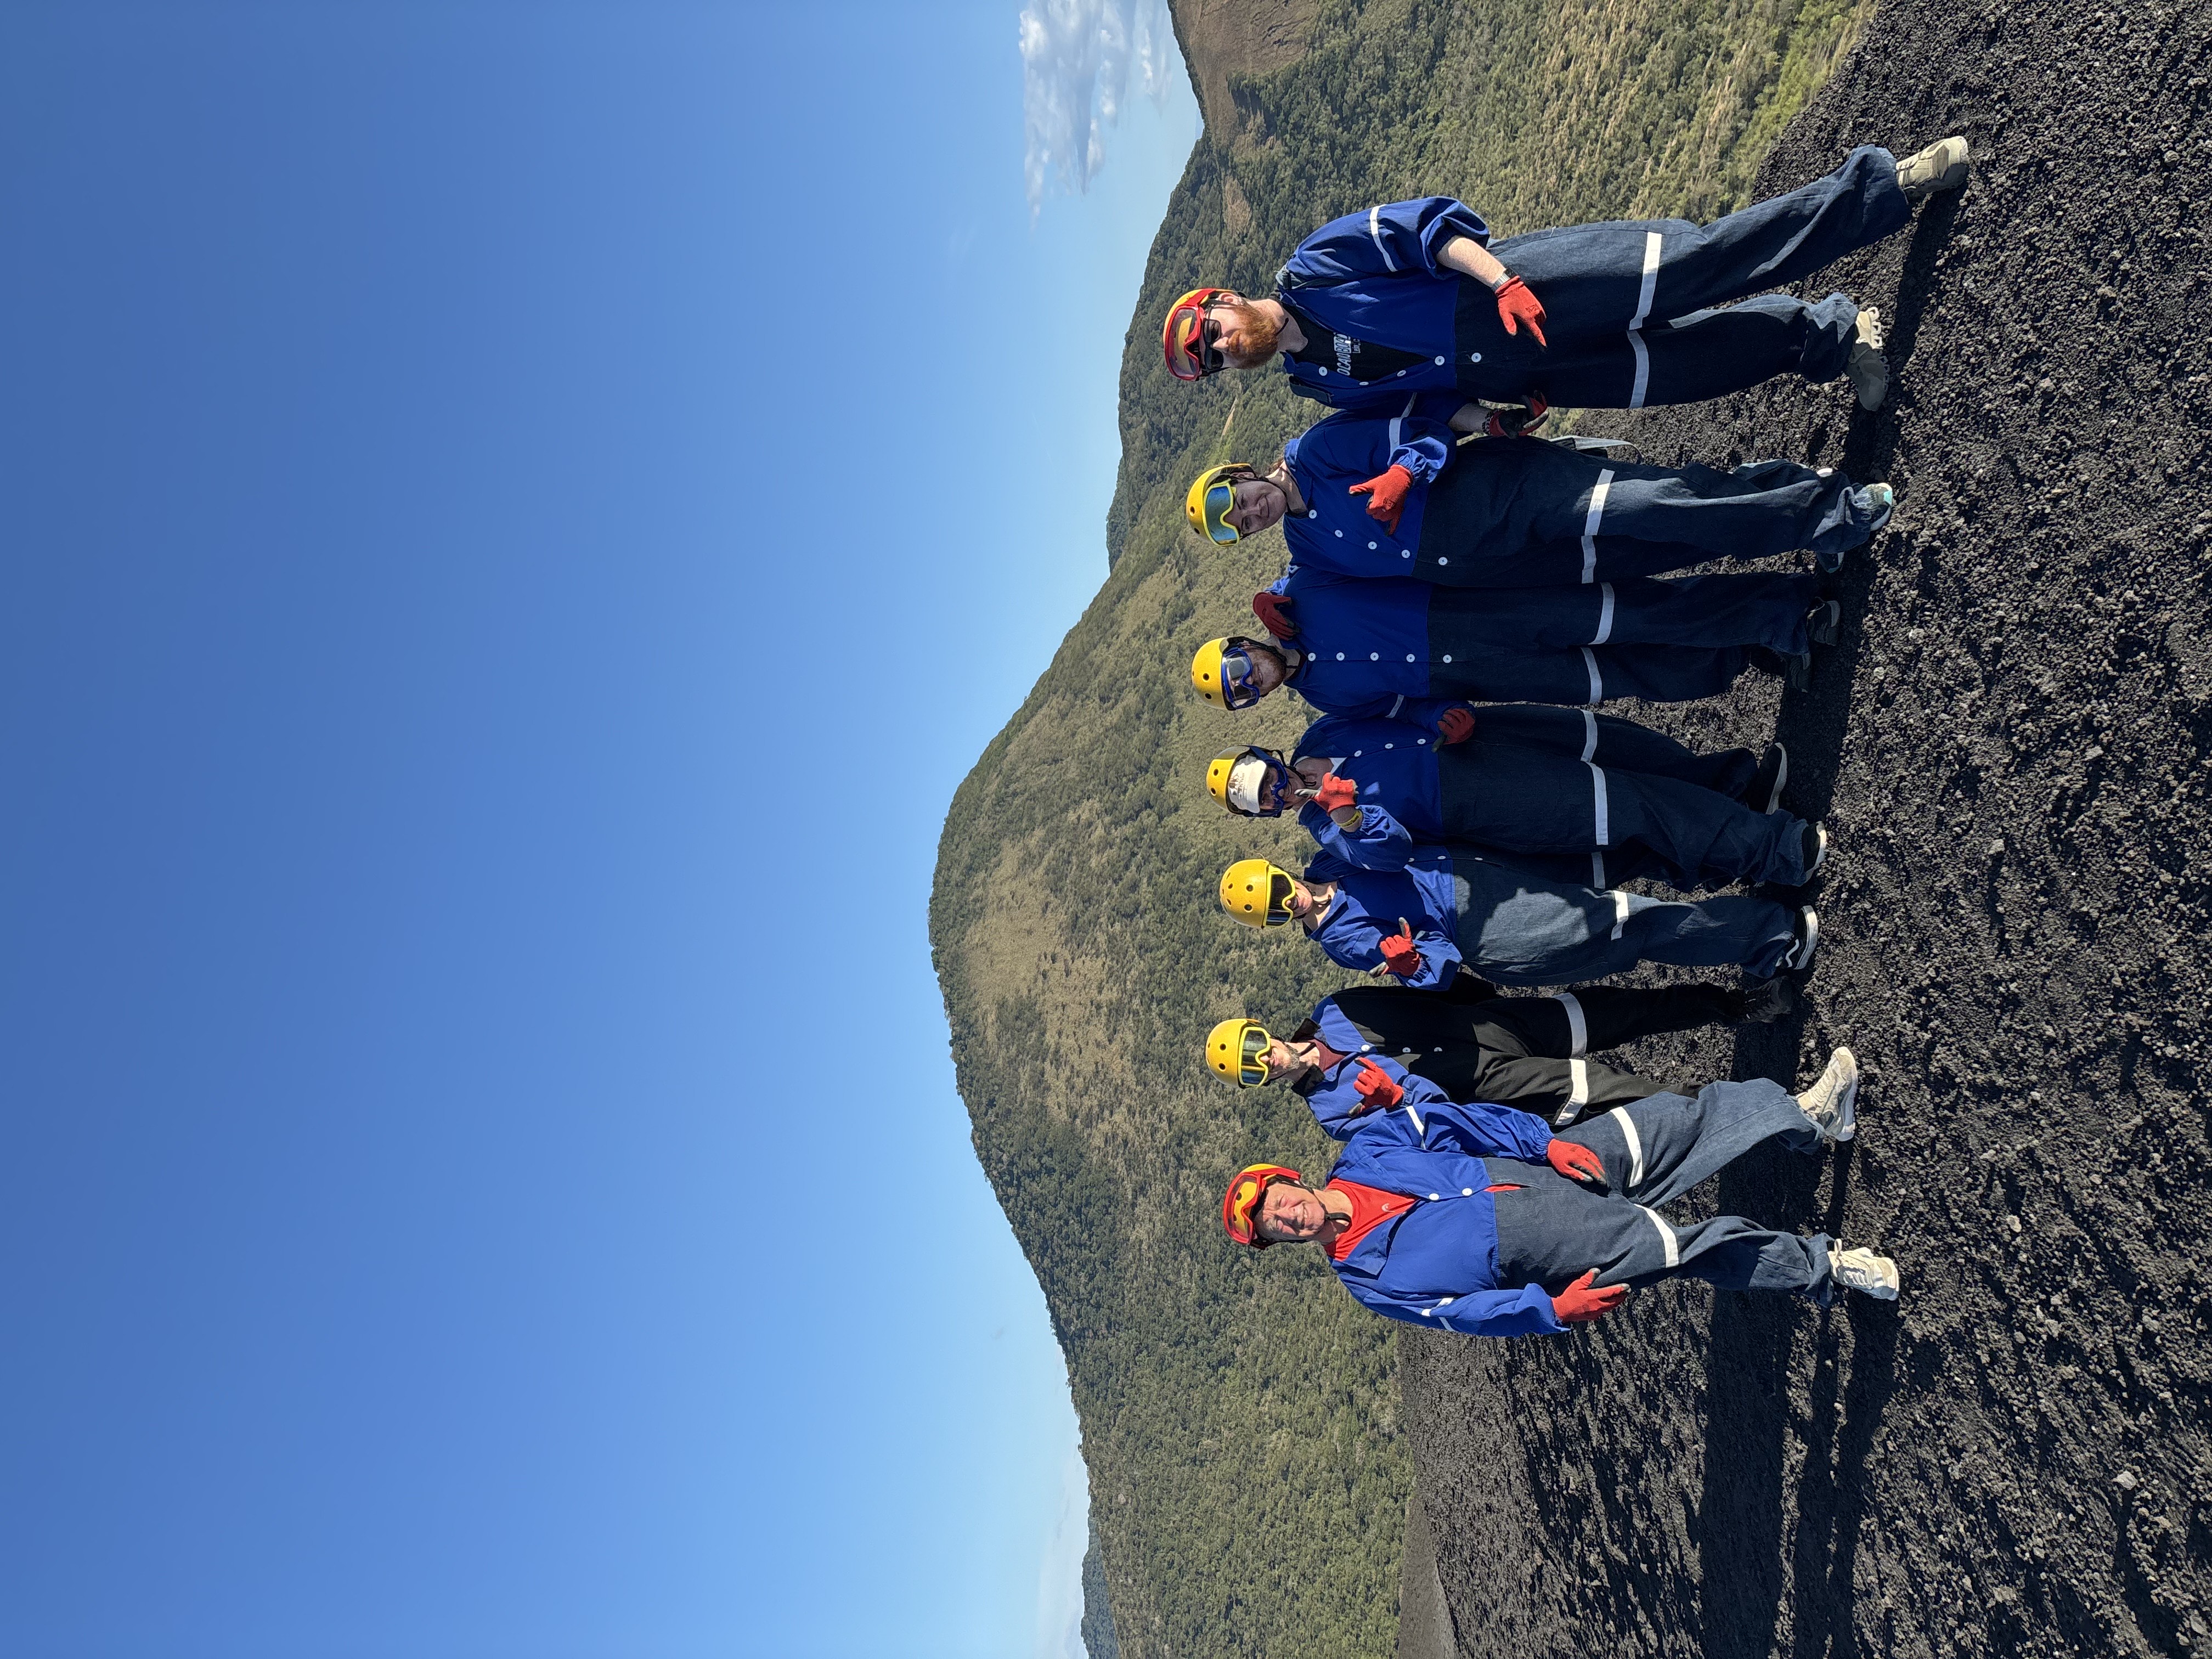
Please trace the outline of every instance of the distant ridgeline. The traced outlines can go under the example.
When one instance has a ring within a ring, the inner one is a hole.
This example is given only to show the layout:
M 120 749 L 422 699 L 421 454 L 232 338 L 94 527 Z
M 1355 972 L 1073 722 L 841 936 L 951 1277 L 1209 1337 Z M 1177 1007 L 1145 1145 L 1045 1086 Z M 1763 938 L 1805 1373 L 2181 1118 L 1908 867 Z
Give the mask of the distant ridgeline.
M 1281 567 L 1279 534 L 1211 552 L 1188 532 L 1180 504 L 1188 478 L 1215 459 L 1265 461 L 1322 410 L 1290 398 L 1279 376 L 1223 374 L 1194 389 L 1171 381 L 1159 362 L 1158 318 L 1174 295 L 1206 281 L 1266 292 L 1274 267 L 1314 225 L 1373 202 L 1438 191 L 1462 196 L 1502 234 L 1595 217 L 1712 215 L 1741 203 L 1765 149 L 1850 45 L 1871 0 L 1174 0 L 1176 24 L 1207 120 L 1152 251 L 1121 377 L 1123 460 L 1107 528 L 1111 573 L 1034 690 L 957 791 L 943 833 L 932 908 L 933 945 L 979 1157 L 1040 1279 L 1072 1372 L 1112 1625 L 1089 1617 L 1085 1633 L 1133 1659 L 1299 1651 L 1317 1659 L 1389 1654 L 1395 1642 L 1398 1555 L 1412 1469 L 1399 1430 L 1390 1328 L 1340 1293 L 1317 1255 L 1229 1249 L 1214 1220 L 1226 1173 L 1262 1155 L 1322 1170 L 1333 1148 L 1285 1091 L 1236 1091 L 1200 1069 L 1198 1042 L 1211 1023 L 1240 1011 L 1288 1024 L 1346 976 L 1300 943 L 1234 927 L 1213 900 L 1218 872 L 1239 854 L 1304 861 L 1297 828 L 1236 824 L 1203 794 L 1205 760 L 1244 740 L 1290 745 L 1302 721 L 1280 699 L 1239 720 L 1200 704 L 1186 678 L 1190 653 L 1205 637 L 1250 626 L 1249 597 Z M 1043 556 L 1089 557 L 1081 530 Z

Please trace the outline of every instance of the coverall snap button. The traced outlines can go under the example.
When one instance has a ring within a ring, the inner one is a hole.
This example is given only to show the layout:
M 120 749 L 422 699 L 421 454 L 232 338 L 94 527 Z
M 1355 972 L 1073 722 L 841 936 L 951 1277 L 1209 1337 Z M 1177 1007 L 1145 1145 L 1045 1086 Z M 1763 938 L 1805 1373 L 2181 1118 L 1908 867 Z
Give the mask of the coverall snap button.
M 1431 1201 L 1439 1200 L 1441 1194 L 1435 1193 L 1431 1193 L 1427 1196 Z
M 1473 1188 L 1463 1188 L 1461 1195 L 1473 1195 Z
M 1402 378 L 1407 371 L 1401 369 L 1396 372 L 1396 378 Z
M 1306 515 L 1310 520 L 1318 518 L 1317 509 L 1311 509 L 1310 508 Z
M 1336 660 L 1345 660 L 1345 653 L 1339 653 L 1336 655 Z
M 1439 556 L 1437 561 L 1437 565 L 1441 567 L 1449 564 L 1449 558 L 1446 556 Z
M 1435 365 L 1439 366 L 1443 365 L 1446 360 L 1443 356 L 1438 356 L 1434 360 Z
M 1334 533 L 1339 538 L 1342 538 L 1344 532 L 1340 529 L 1336 529 Z
M 1378 544 L 1373 541 L 1370 541 L 1367 545 L 1370 550 L 1374 550 Z
M 1482 361 L 1482 354 L 1478 351 L 1471 354 L 1470 362 L 1477 363 Z
M 1370 653 L 1370 661 L 1376 661 L 1379 660 L 1379 653 Z
M 1395 749 L 1395 742 L 1386 742 L 1385 747 L 1386 750 Z
M 1442 658 L 1443 662 L 1448 665 L 1451 663 L 1453 659 L 1450 654 L 1446 654 Z
M 1401 550 L 1401 557 L 1411 559 L 1412 556 L 1411 550 Z
M 1414 653 L 1408 653 L 1406 659 L 1408 663 L 1413 663 L 1416 659 Z

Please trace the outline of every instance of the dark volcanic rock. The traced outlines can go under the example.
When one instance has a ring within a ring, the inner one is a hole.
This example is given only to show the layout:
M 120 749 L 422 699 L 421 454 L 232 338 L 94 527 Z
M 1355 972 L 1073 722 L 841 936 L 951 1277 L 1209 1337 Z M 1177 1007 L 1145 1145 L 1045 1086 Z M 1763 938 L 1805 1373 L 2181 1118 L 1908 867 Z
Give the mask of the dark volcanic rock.
M 1832 1044 L 1853 1045 L 1868 1074 L 1858 1142 L 1839 1158 L 1748 1158 L 1703 1195 L 1705 1204 L 1890 1249 L 1907 1275 L 1901 1303 L 1833 1307 L 1664 1285 L 1574 1336 L 1501 1343 L 1411 1334 L 1403 1346 L 1407 1418 L 1461 1644 L 1468 1654 L 2200 1653 L 2212 1650 L 2212 1441 L 2208 1441 L 2207 1132 L 2204 936 L 2212 879 L 2212 497 L 2202 482 L 2212 410 L 2204 200 L 2212 194 L 2212 14 L 2203 6 L 2020 4 L 1890 8 L 1765 164 L 1764 189 L 1812 178 L 1865 139 L 1903 151 L 1954 130 L 1973 139 L 1978 167 L 1964 197 L 1936 198 L 1910 231 L 1823 277 L 1882 310 L 1889 331 L 1893 402 L 1869 417 L 1842 386 L 1778 385 L 1729 403 L 1586 422 L 1638 438 L 1650 459 L 1798 455 L 1897 483 L 1904 502 L 1892 530 L 1844 568 L 1845 634 L 1805 696 L 1750 681 L 1730 702 L 1652 716 L 1699 741 L 1785 739 L 1796 808 L 1828 822 L 1838 851 L 1819 902 L 1826 938 L 1804 1023 L 1647 1043 L 1635 1058 L 1646 1073 L 1810 1078 Z

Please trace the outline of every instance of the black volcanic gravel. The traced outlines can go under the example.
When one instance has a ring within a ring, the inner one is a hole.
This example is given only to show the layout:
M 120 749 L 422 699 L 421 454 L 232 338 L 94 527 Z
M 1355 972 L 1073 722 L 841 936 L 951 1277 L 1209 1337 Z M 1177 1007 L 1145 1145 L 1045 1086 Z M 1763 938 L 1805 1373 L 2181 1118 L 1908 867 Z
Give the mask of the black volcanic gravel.
M 1837 579 L 1846 627 L 1808 696 L 1751 680 L 1725 704 L 1636 714 L 1705 742 L 1782 737 L 1793 752 L 1793 805 L 1829 823 L 1837 845 L 1819 902 L 1826 935 L 1802 1023 L 1645 1042 L 1632 1057 L 1647 1074 L 1813 1077 L 1832 1044 L 1850 1042 L 1867 1073 L 1859 1139 L 1840 1157 L 1752 1156 L 1707 1189 L 1710 1206 L 1887 1248 L 1906 1274 L 1900 1304 L 1844 1299 L 1826 1313 L 1794 1299 L 1662 1285 L 1568 1338 L 1496 1341 L 1408 1334 L 1402 1346 L 1406 1411 L 1460 1646 L 1467 1655 L 2212 1654 L 2212 1490 L 2204 953 L 2212 872 L 2212 495 L 2203 482 L 2212 405 L 2204 204 L 2212 192 L 2212 9 L 2030 3 L 1890 8 L 1766 163 L 1763 190 L 1817 176 L 1863 140 L 1906 151 L 1954 130 L 1973 140 L 1978 167 L 1964 196 L 1936 198 L 1909 231 L 1808 287 L 1850 290 L 1888 320 L 1894 392 L 1879 416 L 1858 412 L 1845 386 L 1779 385 L 1723 404 L 1589 420 L 1584 429 L 1637 436 L 1650 459 L 1804 456 L 1899 487 L 1896 524 Z

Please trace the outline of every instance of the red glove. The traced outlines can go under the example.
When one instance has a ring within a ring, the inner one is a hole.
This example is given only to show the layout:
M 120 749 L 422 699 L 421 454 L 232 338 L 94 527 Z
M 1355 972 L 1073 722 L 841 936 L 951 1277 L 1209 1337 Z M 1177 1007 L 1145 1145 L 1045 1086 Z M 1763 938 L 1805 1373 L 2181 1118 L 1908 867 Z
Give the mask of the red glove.
M 1382 523 L 1389 532 L 1395 535 L 1407 493 L 1414 482 L 1411 472 L 1403 465 L 1393 465 L 1376 477 L 1348 488 L 1350 495 L 1371 496 L 1365 510 L 1370 517 Z
M 1534 336 L 1540 346 L 1547 349 L 1547 341 L 1540 326 L 1547 314 L 1541 303 L 1519 276 L 1511 276 L 1494 293 L 1500 320 L 1509 336 L 1518 334 L 1520 325 L 1526 325 Z
M 1620 1304 L 1627 1296 L 1628 1287 L 1622 1284 L 1601 1288 L 1594 1288 L 1595 1268 L 1585 1273 L 1552 1300 L 1555 1314 L 1564 1323 L 1589 1323 Z
M 1585 1182 L 1605 1183 L 1606 1176 L 1602 1163 L 1596 1152 L 1584 1146 L 1553 1138 L 1545 1148 L 1545 1159 L 1556 1171 L 1571 1179 Z
M 1475 728 L 1475 720 L 1472 711 L 1463 708 L 1454 708 L 1446 710 L 1438 716 L 1436 725 L 1443 745 L 1458 744 L 1471 737 Z
M 1541 392 L 1533 390 L 1524 396 L 1522 410 L 1492 410 L 1487 416 L 1485 430 L 1487 435 L 1493 438 L 1513 438 L 1530 434 L 1542 424 L 1548 414 L 1548 404 Z
M 1255 595 L 1252 603 L 1253 611 L 1272 636 L 1279 640 L 1286 641 L 1296 638 L 1298 629 L 1286 615 L 1287 608 L 1294 602 L 1270 592 L 1264 591 Z
M 1401 978 L 1411 977 L 1420 970 L 1422 960 L 1405 921 L 1401 918 L 1399 935 L 1383 937 L 1378 943 L 1383 966 L 1390 974 Z
M 1313 797 L 1313 801 L 1325 811 L 1333 813 L 1340 809 L 1357 806 L 1358 785 L 1353 780 L 1337 775 L 1331 775 L 1323 780 Z
M 1354 1080 L 1354 1087 L 1364 1107 L 1386 1109 L 1397 1106 L 1403 1098 L 1403 1088 L 1372 1060 L 1363 1057 L 1360 1061 L 1360 1072 Z

